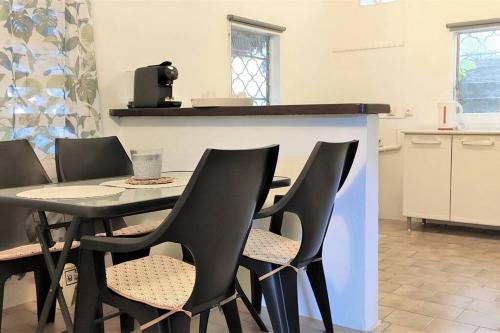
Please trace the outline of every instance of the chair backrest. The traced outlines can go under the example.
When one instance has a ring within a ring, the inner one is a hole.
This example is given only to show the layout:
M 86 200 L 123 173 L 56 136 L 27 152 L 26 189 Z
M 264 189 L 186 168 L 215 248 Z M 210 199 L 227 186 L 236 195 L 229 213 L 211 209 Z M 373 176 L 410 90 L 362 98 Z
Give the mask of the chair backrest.
M 50 179 L 38 159 L 30 144 L 27 140 L 16 140 L 14 141 L 4 141 L 0 142 L 0 188 L 5 188 L 37 185 L 50 183 Z M 31 215 L 31 210 L 10 205 L 0 205 L 0 251 L 29 243 L 28 238 L 33 238 L 35 225 Z M 29 231 L 29 237 L 26 236 Z
M 79 139 L 56 139 L 55 143 L 56 151 L 56 168 L 58 180 L 60 182 L 74 181 L 101 178 L 125 176 L 134 174 L 131 161 L 119 140 L 115 135 L 110 137 Z
M 147 238 L 157 244 L 163 242 L 174 242 L 182 244 L 192 253 L 196 268 L 196 282 L 190 298 L 184 308 L 195 312 L 197 308 L 216 304 L 228 296 L 228 292 L 234 290 L 233 285 L 239 262 L 251 225 L 252 218 L 258 205 L 267 194 L 271 185 L 277 161 L 279 146 L 273 146 L 265 148 L 246 150 L 206 150 L 185 190 L 166 220 Z
M 297 180 L 288 192 L 280 201 L 284 201 L 284 211 L 296 214 L 300 221 L 302 229 L 302 240 L 300 249 L 292 264 L 298 266 L 306 264 L 321 254 L 322 245 L 326 234 L 333 211 L 336 194 L 344 183 L 352 166 L 358 145 L 358 141 L 336 143 L 318 142 L 307 161 Z

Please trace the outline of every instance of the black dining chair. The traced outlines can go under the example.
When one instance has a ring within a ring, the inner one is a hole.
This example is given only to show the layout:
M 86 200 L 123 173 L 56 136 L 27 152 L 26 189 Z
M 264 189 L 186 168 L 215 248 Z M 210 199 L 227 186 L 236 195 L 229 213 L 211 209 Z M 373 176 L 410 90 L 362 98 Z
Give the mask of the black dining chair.
M 102 178 L 115 177 L 125 177 L 133 175 L 133 170 L 132 163 L 125 150 L 119 140 L 115 135 L 110 137 L 77 139 L 67 139 L 57 138 L 55 142 L 56 154 L 55 152 L 56 165 L 56 169 L 59 182 L 77 181 Z M 156 229 L 161 221 L 157 223 L 146 223 L 138 225 L 127 226 L 123 218 L 115 218 L 110 221 L 104 221 L 104 227 L 108 233 L 116 237 L 137 237 L 148 233 Z M 146 256 L 149 252 L 147 251 L 141 251 Z M 98 232 L 100 236 L 105 236 L 103 232 Z M 119 262 L 130 258 L 126 257 Z
M 250 312 L 254 314 L 260 312 L 263 293 L 274 332 L 300 332 L 297 294 L 297 269 L 305 268 L 327 332 L 333 332 L 333 326 L 325 276 L 321 259 L 324 239 L 332 216 L 336 194 L 343 185 L 349 173 L 357 151 L 358 141 L 335 143 L 318 142 L 297 180 L 284 196 L 280 196 L 273 206 L 264 209 L 255 216 L 256 219 L 271 217 L 270 231 L 258 229 L 251 230 L 240 264 L 251 271 L 252 308 L 245 294 L 241 295 Z M 285 211 L 298 216 L 302 229 L 302 241 L 296 241 L 280 235 Z M 262 330 L 266 330 L 261 321 L 257 317 L 257 322 Z
M 222 307 L 231 332 L 242 332 L 235 299 L 235 278 L 239 262 L 250 228 L 255 209 L 267 194 L 270 188 L 278 156 L 278 145 L 260 149 L 227 151 L 210 149 L 205 152 L 184 191 L 170 214 L 154 232 L 139 238 L 84 237 L 81 241 L 82 253 L 82 267 L 80 283 L 81 295 L 76 301 L 76 332 L 93 332 L 95 308 L 101 300 L 127 313 L 138 320 L 143 331 L 189 332 L 190 318 L 218 305 Z M 166 256 L 149 256 L 103 269 L 104 252 L 129 252 L 151 247 L 166 242 L 180 243 L 189 250 L 194 260 L 194 265 Z
M 40 243 L 30 243 L 36 241 L 36 228 L 37 224 L 34 213 L 30 209 L 3 204 L 0 207 L 0 306 L 0 330 L 1 332 L 3 300 L 5 283 L 12 275 L 34 272 L 38 315 L 39 317 L 49 289 L 51 280 L 44 259 Z M 50 180 L 33 150 L 28 140 L 0 141 L 0 188 L 6 188 L 48 184 Z M 63 242 L 56 242 L 50 249 L 55 261 L 63 247 Z M 74 242 L 68 261 L 76 265 L 78 257 L 77 251 L 78 243 Z M 55 302 L 50 312 L 48 322 L 53 322 L 55 314 Z M 40 218 L 46 218 L 42 212 Z

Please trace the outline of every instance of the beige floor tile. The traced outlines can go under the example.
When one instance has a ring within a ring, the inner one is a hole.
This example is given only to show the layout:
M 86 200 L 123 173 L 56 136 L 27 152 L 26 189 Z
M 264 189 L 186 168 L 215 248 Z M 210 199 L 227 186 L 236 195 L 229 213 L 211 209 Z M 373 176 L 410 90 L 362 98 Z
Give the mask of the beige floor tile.
M 405 326 L 393 324 L 391 324 L 382 332 L 387 333 L 426 333 L 426 332 L 421 330 Z
M 458 290 L 457 294 L 460 295 L 472 298 L 477 300 L 488 301 L 495 301 L 499 296 L 500 298 L 500 290 L 489 288 L 468 287 L 466 288 L 461 289 L 463 290 Z
M 471 310 L 496 316 L 500 317 L 500 302 L 494 302 L 478 301 L 474 301 L 469 305 L 468 309 Z
M 500 331 L 498 330 L 492 330 L 485 328 L 480 328 L 474 333 L 499 333 Z
M 379 303 L 384 306 L 406 311 L 413 312 L 418 309 L 420 301 L 402 296 L 392 294 L 383 298 Z
M 452 320 L 456 319 L 464 310 L 463 308 L 447 305 L 440 304 L 426 301 L 421 301 L 415 311 L 417 313 L 443 319 Z
M 11 330 L 11 331 L 16 330 L 19 326 L 28 327 L 36 327 L 37 319 L 36 314 L 32 312 L 27 310 L 23 307 L 18 307 L 10 313 L 4 313 L 3 318 L 2 325 L 2 329 Z
M 484 287 L 488 283 L 488 279 L 483 277 L 474 276 L 470 277 L 470 276 L 453 275 L 449 277 L 449 281 L 452 282 L 462 283 L 463 284 L 475 287 Z
M 477 326 L 469 325 L 441 319 L 435 319 L 424 329 L 430 333 L 474 333 L 478 328 Z
M 469 310 L 465 310 L 457 319 L 456 321 L 463 323 L 474 325 L 482 327 L 496 330 L 500 330 L 500 316 L 494 316 L 474 311 Z
M 428 299 L 435 295 L 436 292 L 434 291 L 407 285 L 402 285 L 402 286 L 393 292 L 393 294 L 410 298 L 415 299 Z
M 383 320 L 386 317 L 395 310 L 394 309 L 394 308 L 389 307 L 381 305 L 378 308 L 379 316 L 379 320 Z
M 473 299 L 468 297 L 455 295 L 443 292 L 436 292 L 435 294 L 430 297 L 426 298 L 426 300 L 436 303 L 455 306 L 463 308 L 467 308 L 467 306 L 473 302 Z
M 379 273 L 379 280 L 382 281 L 386 281 L 392 278 L 396 275 L 394 272 L 389 271 L 385 271 L 381 270 Z
M 378 327 L 372 332 L 370 333 L 380 333 L 385 331 L 391 324 L 391 323 L 384 321 L 382 321 Z
M 393 283 L 388 281 L 380 281 L 379 284 L 379 290 L 383 292 L 390 293 L 391 293 L 400 287 L 401 285 L 397 283 Z
M 431 322 L 433 318 L 429 316 L 422 315 L 406 311 L 396 310 L 384 319 L 392 324 L 405 326 L 413 329 L 422 330 Z
M 387 293 L 386 293 L 379 290 L 379 292 L 378 297 L 379 301 L 385 297 L 391 294 Z
M 397 274 L 393 277 L 391 278 L 386 282 L 402 285 L 407 285 L 417 287 L 419 287 L 425 283 L 425 278 L 418 276 L 414 276 L 407 274 Z

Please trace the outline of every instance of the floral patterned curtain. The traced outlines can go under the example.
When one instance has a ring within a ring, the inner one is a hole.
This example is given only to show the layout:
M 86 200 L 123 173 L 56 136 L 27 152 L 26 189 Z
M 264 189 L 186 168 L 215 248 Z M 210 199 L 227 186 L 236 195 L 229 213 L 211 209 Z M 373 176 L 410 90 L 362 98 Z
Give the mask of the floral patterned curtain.
M 54 153 L 54 139 L 58 137 L 91 137 L 100 134 L 101 126 L 92 21 L 90 15 L 90 3 L 84 0 L 0 0 L 0 140 L 7 140 L 25 138 L 29 139 L 42 161 L 46 162 L 52 158 Z

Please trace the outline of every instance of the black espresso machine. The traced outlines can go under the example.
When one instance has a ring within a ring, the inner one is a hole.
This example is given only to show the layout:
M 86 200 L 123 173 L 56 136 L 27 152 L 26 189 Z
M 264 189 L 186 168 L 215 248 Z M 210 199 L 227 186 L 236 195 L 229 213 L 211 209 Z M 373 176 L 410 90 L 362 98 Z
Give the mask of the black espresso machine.
M 176 67 L 172 66 L 172 62 L 166 61 L 158 65 L 155 65 L 139 68 L 135 70 L 134 82 L 134 101 L 129 103 L 128 108 L 150 108 L 173 107 L 181 107 L 181 101 L 174 100 L 172 93 L 172 89 L 173 81 L 178 78 L 178 72 Z

